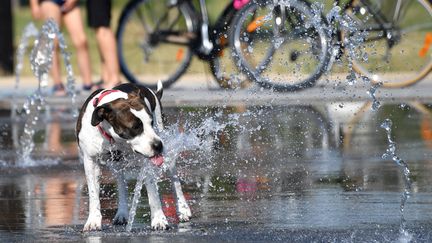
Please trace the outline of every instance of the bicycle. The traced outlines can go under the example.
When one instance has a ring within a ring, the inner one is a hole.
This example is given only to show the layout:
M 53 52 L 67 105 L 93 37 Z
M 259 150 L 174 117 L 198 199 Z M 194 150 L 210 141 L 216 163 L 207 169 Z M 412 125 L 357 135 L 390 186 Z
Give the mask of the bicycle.
M 234 59 L 240 70 L 246 74 L 248 78 L 265 88 L 272 89 L 276 91 L 296 91 L 314 86 L 316 82 L 327 70 L 330 60 L 330 37 L 326 29 L 326 20 L 323 15 L 312 8 L 311 4 L 306 1 L 298 0 L 278 1 L 256 0 L 250 2 L 237 13 L 233 19 L 229 36 Z
M 116 34 L 120 67 L 122 72 L 130 82 L 144 84 L 152 89 L 160 78 L 165 88 L 175 83 L 185 72 L 191 63 L 192 56 L 196 56 L 202 60 L 208 62 L 212 73 L 222 88 L 233 88 L 237 84 L 228 76 L 230 72 L 224 69 L 235 65 L 223 65 L 228 55 L 224 55 L 224 50 L 228 45 L 228 28 L 234 15 L 237 11 L 232 2 L 224 9 L 214 25 L 210 25 L 208 17 L 206 5 L 204 0 L 199 1 L 200 11 L 196 10 L 192 2 L 187 0 L 171 0 L 167 1 L 151 0 L 130 0 L 122 11 Z M 230 57 L 228 61 L 232 61 Z
M 358 31 L 367 33 L 362 45 L 358 49 L 353 58 L 353 69 L 360 74 L 369 78 L 372 83 L 380 83 L 384 87 L 392 88 L 409 86 L 415 84 L 426 76 L 432 68 L 432 7 L 429 1 L 423 0 L 401 0 L 393 1 L 371 0 L 351 0 L 344 10 L 347 14 L 358 26 Z M 342 33 L 341 39 L 348 38 L 354 34 L 349 31 Z
M 240 69 L 246 73 L 249 78 L 264 87 L 282 91 L 294 91 L 314 86 L 316 82 L 326 71 L 331 69 L 333 58 L 339 59 L 346 50 L 346 46 L 353 46 L 356 50 L 348 55 L 352 62 L 353 70 L 369 79 L 373 84 L 380 84 L 384 87 L 402 87 L 412 85 L 426 76 L 432 68 L 432 9 L 430 3 L 425 0 L 401 0 L 393 1 L 371 0 L 349 0 L 343 7 L 343 11 L 355 27 L 343 29 L 339 26 L 331 26 L 331 23 L 311 10 L 309 2 L 292 0 L 284 1 L 269 1 L 257 0 L 240 10 L 233 21 L 231 41 L 233 52 Z M 261 48 L 261 53 L 250 51 L 257 48 L 245 47 L 250 43 L 251 35 L 260 36 L 259 44 L 267 43 L 268 48 Z M 282 39 L 282 44 L 287 46 L 286 51 L 280 51 L 280 45 L 274 41 Z M 279 69 L 269 66 L 276 63 L 270 59 L 279 59 Z M 342 1 L 337 0 L 336 5 L 342 5 Z M 271 30 L 276 38 L 268 34 Z M 274 57 L 277 53 L 283 56 Z M 285 73 L 289 74 L 290 78 L 286 77 Z M 311 27 L 309 23 L 316 24 Z M 253 59 L 258 55 L 258 60 Z

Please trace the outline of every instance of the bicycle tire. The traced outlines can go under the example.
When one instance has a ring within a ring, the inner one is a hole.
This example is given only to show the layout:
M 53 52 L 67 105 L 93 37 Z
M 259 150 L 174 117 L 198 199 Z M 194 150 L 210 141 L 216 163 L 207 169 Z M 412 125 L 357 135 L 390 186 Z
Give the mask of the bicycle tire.
M 275 5 L 271 2 L 263 1 L 252 1 L 240 10 L 234 18 L 230 36 L 235 60 L 240 69 L 247 74 L 250 79 L 263 87 L 277 91 L 296 91 L 314 86 L 316 82 L 326 71 L 330 61 L 329 38 L 325 26 L 325 20 L 321 13 L 317 17 L 310 5 L 304 1 L 291 0 L 286 5 L 280 3 Z M 280 7 L 281 14 L 276 12 Z
M 358 31 L 366 31 L 368 35 L 358 51 L 351 57 L 353 64 L 353 69 L 357 72 L 369 78 L 373 84 L 381 83 L 383 87 L 390 88 L 397 88 L 410 86 L 415 84 L 426 76 L 432 68 L 432 6 L 428 1 L 420 0 L 415 0 L 411 1 L 405 12 L 397 22 L 394 28 L 389 31 L 390 36 L 397 36 L 394 44 L 390 48 L 390 38 L 380 38 L 385 34 L 384 27 L 378 31 L 372 30 L 372 26 L 383 25 L 370 14 L 374 11 L 385 11 L 386 5 L 378 5 L 373 1 L 369 2 L 368 7 L 364 1 L 354 0 L 351 5 L 347 10 L 347 14 L 362 28 Z M 351 33 L 347 30 L 344 36 L 350 37 Z M 394 2 L 388 1 L 387 4 Z
M 165 1 L 149 0 L 130 1 L 122 12 L 117 29 L 116 35 L 120 69 L 129 82 L 141 84 L 151 88 L 156 88 L 158 80 L 161 80 L 164 87 L 167 88 L 177 81 L 186 70 L 190 64 L 192 56 L 191 43 L 186 40 L 182 43 L 169 42 L 158 34 L 170 31 L 185 35 L 192 35 L 196 29 L 196 18 L 194 18 L 194 12 L 188 2 L 182 2 L 179 6 L 168 7 Z M 159 32 L 154 32 L 154 27 L 159 20 L 161 26 L 171 29 L 158 29 Z M 162 21 L 163 16 L 170 16 L 166 18 L 179 18 L 177 22 Z
M 209 67 L 212 74 L 215 79 L 220 87 L 226 89 L 235 89 L 242 88 L 246 87 L 250 85 L 250 81 L 248 77 L 241 72 L 239 70 L 235 64 L 232 55 L 232 49 L 228 47 L 228 43 L 224 44 L 217 44 L 219 49 L 215 52 L 211 59 L 209 59 Z M 218 42 L 225 41 L 225 39 L 228 34 L 224 33 L 218 37 Z
M 211 54 L 211 58 L 208 61 L 210 70 L 213 76 L 221 88 L 228 89 L 233 89 L 248 87 L 251 81 L 243 74 L 242 74 L 234 63 L 232 56 L 232 51 L 229 47 L 229 37 L 228 39 L 230 25 L 234 16 L 237 11 L 231 2 L 230 2 L 221 15 L 214 26 L 214 32 L 209 34 L 212 40 L 213 40 L 214 48 Z

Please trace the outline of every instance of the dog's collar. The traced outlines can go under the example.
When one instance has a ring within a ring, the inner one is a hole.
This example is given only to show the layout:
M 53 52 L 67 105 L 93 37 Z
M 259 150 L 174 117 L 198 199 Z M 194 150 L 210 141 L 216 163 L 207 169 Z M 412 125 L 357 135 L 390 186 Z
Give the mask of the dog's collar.
M 96 108 L 103 98 L 108 95 L 112 93 L 119 92 L 119 90 L 103 90 L 100 95 L 93 100 L 93 106 Z M 114 138 L 106 131 L 104 130 L 100 124 L 98 124 L 97 127 L 102 136 L 106 139 L 112 144 L 115 142 Z
M 93 100 L 93 106 L 96 107 L 97 107 L 97 106 L 101 101 L 104 97 L 112 93 L 119 92 L 119 90 L 105 90 L 103 91 L 102 91 L 100 95 Z

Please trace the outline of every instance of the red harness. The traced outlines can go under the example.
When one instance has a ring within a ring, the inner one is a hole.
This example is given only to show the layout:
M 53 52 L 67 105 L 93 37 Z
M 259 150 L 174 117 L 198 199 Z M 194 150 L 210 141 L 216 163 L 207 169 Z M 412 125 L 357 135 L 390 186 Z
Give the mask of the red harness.
M 98 104 L 99 104 L 104 97 L 112 93 L 118 92 L 120 90 L 104 90 L 106 91 L 102 91 L 102 93 L 97 97 L 93 100 L 93 106 L 96 108 Z M 115 142 L 114 138 L 106 131 L 104 130 L 100 124 L 98 124 L 97 127 L 102 136 L 105 138 L 112 144 Z

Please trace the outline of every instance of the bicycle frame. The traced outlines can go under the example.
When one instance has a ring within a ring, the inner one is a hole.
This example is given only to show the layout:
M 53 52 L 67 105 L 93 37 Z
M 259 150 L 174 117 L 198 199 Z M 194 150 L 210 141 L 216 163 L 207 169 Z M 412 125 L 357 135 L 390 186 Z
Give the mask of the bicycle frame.
M 212 51 L 213 47 L 213 43 L 211 42 L 210 42 L 208 29 L 209 27 L 209 22 L 208 17 L 207 8 L 205 4 L 205 0 L 199 0 L 199 3 L 201 11 L 201 18 L 202 22 L 201 25 L 201 48 L 203 52 L 203 53 L 208 54 Z
M 174 32 L 167 33 L 167 37 L 166 40 L 172 43 L 183 44 L 191 43 L 190 42 L 191 39 L 195 38 L 199 39 L 199 48 L 193 47 L 194 52 L 202 59 L 205 59 L 214 52 L 214 49 L 217 45 L 214 44 L 215 36 L 226 24 L 224 20 L 231 19 L 235 12 L 235 10 L 231 1 L 220 15 L 219 14 L 218 20 L 215 25 L 211 26 L 210 23 L 206 4 L 204 0 L 199 0 L 198 4 L 199 4 L 200 13 L 199 18 L 199 25 L 201 26 L 199 30 L 199 36 L 191 37 L 183 40 L 170 38 L 168 35 Z M 191 0 L 170 0 L 170 7 L 178 7 L 186 2 L 191 2 Z M 195 8 L 191 5 L 196 12 L 198 12 Z M 192 41 L 195 45 L 197 42 Z
M 371 7 L 370 1 L 366 0 L 360 0 L 368 9 L 379 26 L 377 28 L 373 26 L 369 27 L 368 31 L 383 31 L 384 36 L 387 40 L 387 44 L 389 48 L 392 48 L 400 38 L 400 33 L 398 33 L 398 28 L 397 23 L 402 16 L 403 18 L 402 10 L 405 10 L 408 5 L 406 1 L 398 0 L 396 4 L 396 7 L 393 13 L 393 20 L 389 22 L 382 12 Z M 375 38 L 368 39 L 365 41 L 374 41 L 381 38 L 377 37 Z
M 199 32 L 200 36 L 196 36 L 197 42 L 191 42 L 196 44 L 192 48 L 194 52 L 200 59 L 204 60 L 208 60 L 212 58 L 220 52 L 227 44 L 225 40 L 221 40 L 223 34 L 227 31 L 227 27 L 231 21 L 234 15 L 237 10 L 233 7 L 233 0 L 229 3 L 217 18 L 216 23 L 212 24 L 210 23 L 208 15 L 207 8 L 205 4 L 205 0 L 199 0 L 200 10 L 200 19 L 199 24 L 201 27 Z M 194 7 L 196 12 L 198 12 Z M 199 45 L 196 43 L 199 42 Z
M 404 15 L 406 10 L 409 5 L 408 1 L 401 0 L 397 0 L 394 11 L 392 13 L 393 19 L 389 20 L 384 14 L 384 13 L 379 10 L 372 7 L 372 3 L 368 0 L 358 0 L 365 5 L 367 9 L 371 14 L 373 18 L 377 24 L 377 26 L 367 26 L 366 31 L 383 31 L 383 36 L 378 36 L 371 38 L 366 39 L 365 42 L 374 41 L 384 38 L 387 40 L 387 44 L 389 48 L 392 48 L 400 39 L 401 34 L 399 32 L 398 22 Z M 351 5 L 354 1 L 352 0 Z
M 400 33 L 398 32 L 398 28 L 396 24 L 403 15 L 408 6 L 408 2 L 401 0 L 397 0 L 396 7 L 393 13 L 393 20 L 389 21 L 383 13 L 378 9 L 373 9 L 372 4 L 369 0 L 350 0 L 344 4 L 343 8 L 343 12 L 346 12 L 349 8 L 353 8 L 354 1 L 359 1 L 366 7 L 368 12 L 371 13 L 373 19 L 375 20 L 376 24 L 375 26 L 367 26 L 362 31 L 375 32 L 381 31 L 384 33 L 381 35 L 375 36 L 368 38 L 363 41 L 367 42 L 371 42 L 379 40 L 384 38 L 390 50 L 400 39 Z M 340 28 L 337 31 L 337 40 L 341 48 L 340 52 L 335 55 L 338 60 L 344 52 L 344 44 L 342 34 Z M 341 6 L 342 4 L 342 0 L 336 0 L 336 5 Z

